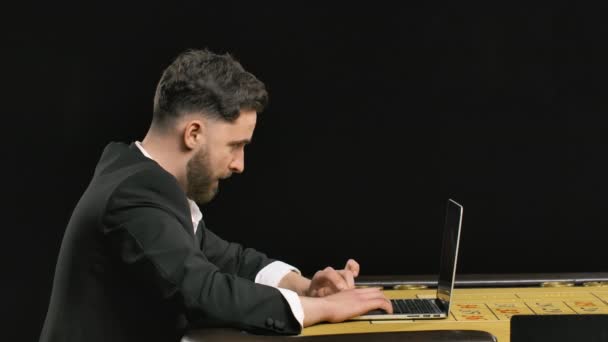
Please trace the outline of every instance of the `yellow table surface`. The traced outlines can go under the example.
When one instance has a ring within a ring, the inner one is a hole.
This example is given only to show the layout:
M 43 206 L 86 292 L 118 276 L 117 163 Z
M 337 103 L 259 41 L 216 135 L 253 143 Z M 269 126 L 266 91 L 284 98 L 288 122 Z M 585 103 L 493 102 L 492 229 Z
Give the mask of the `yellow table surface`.
M 510 329 L 510 317 L 517 314 L 544 314 L 608 314 L 608 287 L 538 287 L 516 288 L 484 288 L 454 289 L 452 304 L 449 318 L 434 320 L 400 320 L 378 321 L 353 321 L 334 324 L 320 324 L 303 329 L 302 336 L 354 333 L 367 333 L 397 331 L 454 330 L 478 330 L 490 332 L 500 341 L 509 341 Z M 427 290 L 390 290 L 384 291 L 388 298 L 435 298 L 435 289 Z

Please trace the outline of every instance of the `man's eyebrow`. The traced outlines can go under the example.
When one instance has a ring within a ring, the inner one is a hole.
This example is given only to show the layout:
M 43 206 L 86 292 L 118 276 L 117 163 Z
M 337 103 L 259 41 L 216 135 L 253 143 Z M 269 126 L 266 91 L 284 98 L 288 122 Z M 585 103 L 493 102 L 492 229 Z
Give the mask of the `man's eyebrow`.
M 252 142 L 251 141 L 250 139 L 241 139 L 243 140 L 234 141 L 230 142 L 230 145 L 246 145 Z

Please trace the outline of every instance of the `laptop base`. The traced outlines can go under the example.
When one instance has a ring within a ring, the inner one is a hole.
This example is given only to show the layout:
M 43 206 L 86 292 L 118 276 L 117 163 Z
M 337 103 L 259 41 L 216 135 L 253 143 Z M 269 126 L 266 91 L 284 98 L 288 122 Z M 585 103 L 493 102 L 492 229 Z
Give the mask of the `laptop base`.
M 354 317 L 348 320 L 392 320 L 425 319 L 444 319 L 448 316 L 444 313 L 439 314 L 367 314 L 360 316 Z

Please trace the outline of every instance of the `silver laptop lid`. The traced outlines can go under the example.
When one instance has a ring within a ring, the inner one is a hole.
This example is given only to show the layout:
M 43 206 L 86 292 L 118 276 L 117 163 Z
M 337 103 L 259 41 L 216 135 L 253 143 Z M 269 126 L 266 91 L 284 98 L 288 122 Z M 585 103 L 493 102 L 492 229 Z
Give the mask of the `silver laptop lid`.
M 463 206 L 451 199 L 448 199 L 447 203 L 444 230 L 443 235 L 441 252 L 440 269 L 437 290 L 437 298 L 441 300 L 445 307 L 449 313 L 451 295 L 453 291 L 456 272 L 457 259 L 460 236 L 460 232 L 462 223 Z

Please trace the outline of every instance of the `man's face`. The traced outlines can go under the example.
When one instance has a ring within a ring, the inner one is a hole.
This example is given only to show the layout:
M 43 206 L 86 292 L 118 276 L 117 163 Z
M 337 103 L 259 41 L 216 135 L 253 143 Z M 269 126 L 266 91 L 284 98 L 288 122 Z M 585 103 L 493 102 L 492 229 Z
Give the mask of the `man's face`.
M 256 125 L 257 115 L 255 111 L 241 111 L 239 118 L 233 122 L 228 122 L 210 119 L 206 120 L 206 142 L 187 163 L 187 178 L 188 182 L 187 193 L 188 197 L 201 204 L 211 201 L 219 189 L 219 180 L 228 178 L 234 173 L 240 173 L 244 171 L 244 148 L 251 140 Z

